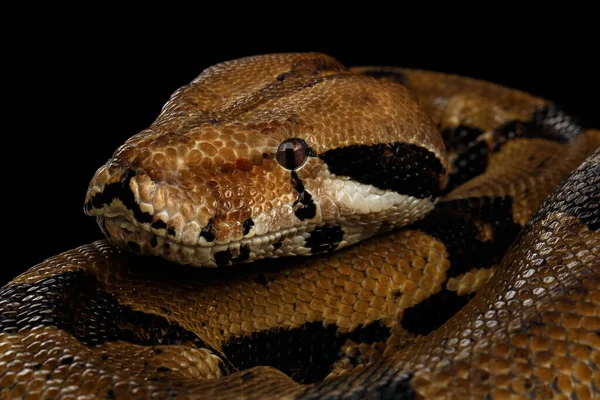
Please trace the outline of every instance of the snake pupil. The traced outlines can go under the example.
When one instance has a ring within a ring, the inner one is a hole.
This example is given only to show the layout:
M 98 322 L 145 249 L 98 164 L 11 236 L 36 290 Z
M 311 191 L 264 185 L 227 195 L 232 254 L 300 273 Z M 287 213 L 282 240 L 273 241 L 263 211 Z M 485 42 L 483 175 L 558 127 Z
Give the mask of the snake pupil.
M 284 141 L 279 145 L 276 156 L 278 163 L 283 167 L 289 170 L 293 170 L 302 166 L 306 160 L 310 152 L 308 145 L 306 144 L 304 140 L 297 138 L 292 138 Z

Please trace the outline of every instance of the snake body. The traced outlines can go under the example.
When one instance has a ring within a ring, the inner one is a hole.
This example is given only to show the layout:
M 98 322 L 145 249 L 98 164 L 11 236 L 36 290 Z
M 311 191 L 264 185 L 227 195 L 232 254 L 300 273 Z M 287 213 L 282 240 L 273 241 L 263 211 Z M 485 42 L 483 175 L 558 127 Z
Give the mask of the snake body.
M 107 239 L 73 249 L 36 265 L 0 289 L 0 398 L 57 398 L 591 398 L 600 395 L 600 131 L 581 128 L 573 118 L 548 101 L 490 83 L 441 73 L 386 67 L 346 68 L 330 56 L 310 53 L 250 57 L 213 66 L 173 95 L 151 127 L 129 139 L 93 177 L 85 201 L 85 212 L 96 217 Z

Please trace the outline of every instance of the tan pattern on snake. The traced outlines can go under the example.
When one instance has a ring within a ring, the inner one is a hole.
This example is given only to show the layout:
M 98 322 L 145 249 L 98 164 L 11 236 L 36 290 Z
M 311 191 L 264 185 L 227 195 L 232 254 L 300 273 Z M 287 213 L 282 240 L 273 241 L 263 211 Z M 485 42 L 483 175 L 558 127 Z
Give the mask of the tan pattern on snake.
M 95 216 L 108 238 L 53 257 L 17 277 L 0 291 L 0 398 L 7 398 L 371 398 L 591 398 L 600 395 L 600 149 L 600 131 L 584 129 L 556 106 L 521 92 L 466 78 L 424 71 L 371 67 L 347 69 L 331 58 L 320 54 L 283 54 L 248 58 L 216 65 L 174 94 L 152 126 L 128 140 L 93 178 L 86 199 L 86 212 Z M 202 268 L 235 264 L 227 268 Z M 160 256 L 143 257 L 131 252 Z

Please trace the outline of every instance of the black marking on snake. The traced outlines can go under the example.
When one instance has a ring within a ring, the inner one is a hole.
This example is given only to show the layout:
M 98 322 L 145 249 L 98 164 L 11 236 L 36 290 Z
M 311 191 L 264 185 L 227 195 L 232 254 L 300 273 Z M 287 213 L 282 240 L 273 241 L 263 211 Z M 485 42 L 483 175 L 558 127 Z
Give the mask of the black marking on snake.
M 247 372 L 242 375 L 241 376 L 242 380 L 245 381 L 249 380 L 250 379 L 254 378 L 257 376 L 253 373 L 251 372 Z
M 432 153 L 426 149 L 417 145 L 397 142 L 386 144 L 362 145 L 353 145 L 329 150 L 319 156 L 327 165 L 331 173 L 342 176 L 346 176 L 361 183 L 372 185 L 382 189 L 389 189 L 401 194 L 413 196 L 419 198 L 437 197 L 441 191 L 441 187 L 445 171 L 439 159 Z
M 365 394 L 376 393 L 381 393 L 380 399 L 414 400 L 416 398 L 416 394 L 410 384 L 410 382 L 413 377 L 413 373 L 402 373 L 389 379 L 385 379 L 378 383 Z
M 173 226 L 169 226 L 167 229 L 167 234 L 174 237 L 176 235 L 176 231 L 174 227 Z
M 233 249 L 229 249 L 215 253 L 214 258 L 217 266 L 221 267 L 243 262 L 249 260 L 250 250 L 248 246 L 240 246 L 238 255 L 234 257 Z
M 113 389 L 109 389 L 107 392 L 106 397 L 106 399 L 116 399 L 117 397 Z
M 455 127 L 445 129 L 442 134 L 447 150 L 457 155 L 453 162 L 451 171 L 449 175 L 449 181 L 444 192 L 449 192 L 461 184 L 485 172 L 488 162 L 488 157 L 489 149 L 487 143 L 482 140 L 475 140 L 484 133 L 481 129 L 460 125 Z
M 398 71 L 387 70 L 382 68 L 383 69 L 370 69 L 363 72 L 364 75 L 372 77 L 378 79 L 386 79 L 391 80 L 404 86 L 408 86 L 408 79 L 405 75 Z
M 139 244 L 135 242 L 131 241 L 129 241 L 128 240 L 127 245 L 132 251 L 139 253 L 141 252 L 141 248 Z
M 448 152 L 463 153 L 468 147 L 468 146 L 484 133 L 481 129 L 465 125 L 459 125 L 454 127 L 444 129 L 441 133 L 444 143 Z
M 315 254 L 323 252 L 327 252 L 335 250 L 343 238 L 343 232 L 340 226 L 326 225 L 325 226 L 317 228 L 310 233 L 310 237 L 306 239 L 306 246 L 311 249 L 312 254 Z
M 135 311 L 126 305 L 121 305 L 113 295 L 103 290 L 95 277 L 80 270 L 65 273 L 41 279 L 35 283 L 13 285 L 0 289 L 0 303 L 5 305 L 0 311 L 0 330 L 8 333 L 31 329 L 37 326 L 54 326 L 69 333 L 83 344 L 92 347 L 108 342 L 125 341 L 138 345 L 149 346 L 191 343 L 199 347 L 205 347 L 204 343 L 194 334 L 175 323 L 171 323 L 161 316 Z
M 379 362 L 370 368 L 366 368 L 360 371 L 355 371 L 350 379 L 332 379 L 324 380 L 314 385 L 307 386 L 296 398 L 315 400 L 324 399 L 332 400 L 340 398 L 336 394 L 343 393 L 343 399 L 377 399 L 414 400 L 416 395 L 410 384 L 413 377 L 413 373 L 398 372 L 392 364 Z
M 293 203 L 293 207 L 295 215 L 301 220 L 309 219 L 313 218 L 316 214 L 316 206 L 314 202 L 310 193 L 306 191 L 302 182 L 295 171 L 291 171 L 291 181 L 292 185 L 298 194 L 298 199 Z
M 445 322 L 463 307 L 475 294 L 460 296 L 455 292 L 444 289 L 418 304 L 405 310 L 401 322 L 402 327 L 411 333 L 422 335 L 426 335 L 442 326 Z
M 73 363 L 74 357 L 72 356 L 67 356 L 69 357 L 65 357 L 60 360 L 60 365 L 69 365 Z
M 540 208 L 537 214 L 544 216 L 552 212 L 557 212 L 564 213 L 577 218 L 592 231 L 598 231 L 600 228 L 600 196 L 600 147 L 588 160 L 577 169 L 565 180 L 555 190 L 546 200 Z M 528 225 L 532 224 L 533 218 Z
M 253 222 L 252 218 L 247 218 L 243 223 L 243 235 L 247 235 L 252 227 L 254 226 L 254 222 Z
M 308 58 L 295 62 L 290 70 L 277 76 L 276 80 L 279 82 L 284 82 L 287 78 L 294 77 L 296 78 L 302 76 L 318 76 L 322 71 L 333 72 L 338 72 L 343 70 L 344 68 L 337 60 L 318 58 L 312 59 Z
M 508 141 L 515 138 L 541 138 L 554 141 L 561 143 L 568 143 L 584 131 L 577 121 L 574 117 L 566 113 L 556 105 L 551 104 L 540 107 L 536 110 L 529 121 L 510 121 L 503 124 L 496 128 L 493 133 L 494 141 L 493 151 L 497 151 Z
M 167 228 L 167 224 L 163 221 L 159 219 L 158 219 L 152 223 L 151 226 L 152 228 L 159 229 L 165 229 Z
M 224 266 L 231 265 L 232 257 L 231 253 L 230 253 L 229 249 L 223 251 L 217 252 L 214 255 L 215 262 L 219 267 Z
M 238 257 L 233 259 L 233 262 L 236 263 L 247 261 L 249 259 L 250 251 L 249 247 L 247 246 L 241 246 L 240 249 L 240 253 Z
M 334 362 L 338 360 L 342 346 L 349 340 L 359 343 L 371 343 L 387 339 L 390 335 L 390 328 L 375 322 L 347 333 L 339 333 L 336 326 L 332 324 L 324 327 L 322 322 L 311 322 L 294 329 L 281 328 L 275 331 L 269 331 L 255 332 L 248 336 L 233 338 L 223 346 L 222 350 L 228 360 L 240 370 L 248 369 L 259 365 L 275 367 L 289 376 L 297 382 L 306 383 L 316 382 L 324 379 L 331 370 Z
M 529 137 L 535 137 L 535 131 L 530 129 L 530 125 L 526 122 L 518 121 L 509 121 L 497 127 L 493 132 L 494 143 L 493 146 L 493 151 L 497 152 L 507 142 L 516 138 Z
M 214 220 L 212 217 L 208 222 L 206 226 L 201 229 L 200 236 L 204 238 L 207 242 L 211 242 L 215 240 L 214 227 Z
M 155 248 L 157 246 L 158 242 L 157 236 L 156 235 L 152 235 L 154 236 L 152 237 L 150 243 L 151 247 Z
M 120 200 L 126 208 L 132 211 L 135 219 L 142 223 L 151 223 L 153 219 L 152 214 L 142 211 L 135 200 L 134 195 L 130 188 L 130 182 L 132 177 L 136 176 L 136 172 L 130 169 L 123 173 L 119 182 L 111 183 L 105 186 L 103 191 L 93 196 L 91 200 L 92 206 L 97 209 L 101 209 L 105 205 L 109 205 L 116 199 Z
M 281 241 L 279 242 L 277 242 L 273 243 L 273 246 L 275 250 L 281 248 L 283 244 Z
M 353 331 L 339 335 L 343 338 L 351 340 L 355 343 L 365 343 L 370 344 L 388 339 L 390 335 L 390 328 L 380 323 L 375 321 L 365 326 L 362 326 L 353 330 Z
M 487 197 L 460 199 L 442 202 L 438 203 L 435 209 L 422 220 L 409 227 L 413 229 L 418 229 L 441 241 L 446 247 L 449 254 L 450 268 L 447 272 L 447 277 L 453 277 L 469 271 L 473 268 L 488 268 L 500 262 L 504 254 L 521 230 L 521 226 L 513 222 L 512 215 L 512 197 Z M 493 237 L 491 241 L 483 241 L 479 239 L 480 232 L 478 228 L 482 223 L 487 225 L 491 230 Z

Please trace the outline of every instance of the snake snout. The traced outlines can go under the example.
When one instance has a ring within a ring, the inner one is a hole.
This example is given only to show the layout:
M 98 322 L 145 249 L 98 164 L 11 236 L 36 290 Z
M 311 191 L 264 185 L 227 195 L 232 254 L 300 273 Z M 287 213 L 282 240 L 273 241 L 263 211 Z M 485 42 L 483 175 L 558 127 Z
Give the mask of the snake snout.
M 86 196 L 85 209 L 86 214 L 93 216 L 100 216 L 115 217 L 111 214 L 119 213 L 128 210 L 132 213 L 135 220 L 143 223 L 152 222 L 152 216 L 147 210 L 145 211 L 140 207 L 139 196 L 139 190 L 136 197 L 136 189 L 138 185 L 132 185 L 132 178 L 136 177 L 136 173 L 133 169 L 128 169 L 107 179 L 102 182 L 102 172 L 99 172 L 94 178 Z
M 196 175 L 195 185 L 191 188 L 180 179 L 162 180 L 130 164 L 118 168 L 107 166 L 100 169 L 90 183 L 84 207 L 86 214 L 96 217 L 99 225 L 106 236 L 113 244 L 128 251 L 157 256 L 182 264 L 206 267 L 236 264 L 267 257 L 276 257 L 296 253 L 301 243 L 293 239 L 314 228 L 308 224 L 296 226 L 291 200 L 272 192 L 276 186 L 281 191 L 283 186 L 264 178 L 261 183 L 254 176 L 251 180 L 247 175 L 251 172 L 241 170 L 219 176 L 205 171 Z M 259 173 L 260 168 L 255 168 L 253 173 Z
M 184 264 L 205 265 L 211 260 L 210 249 L 214 240 L 212 214 L 201 198 L 192 199 L 188 193 L 175 185 L 157 181 L 144 172 L 129 168 L 108 172 L 112 168 L 102 167 L 92 180 L 87 192 L 84 210 L 86 214 L 96 217 L 103 232 L 112 243 L 121 248 L 143 254 L 157 255 Z

